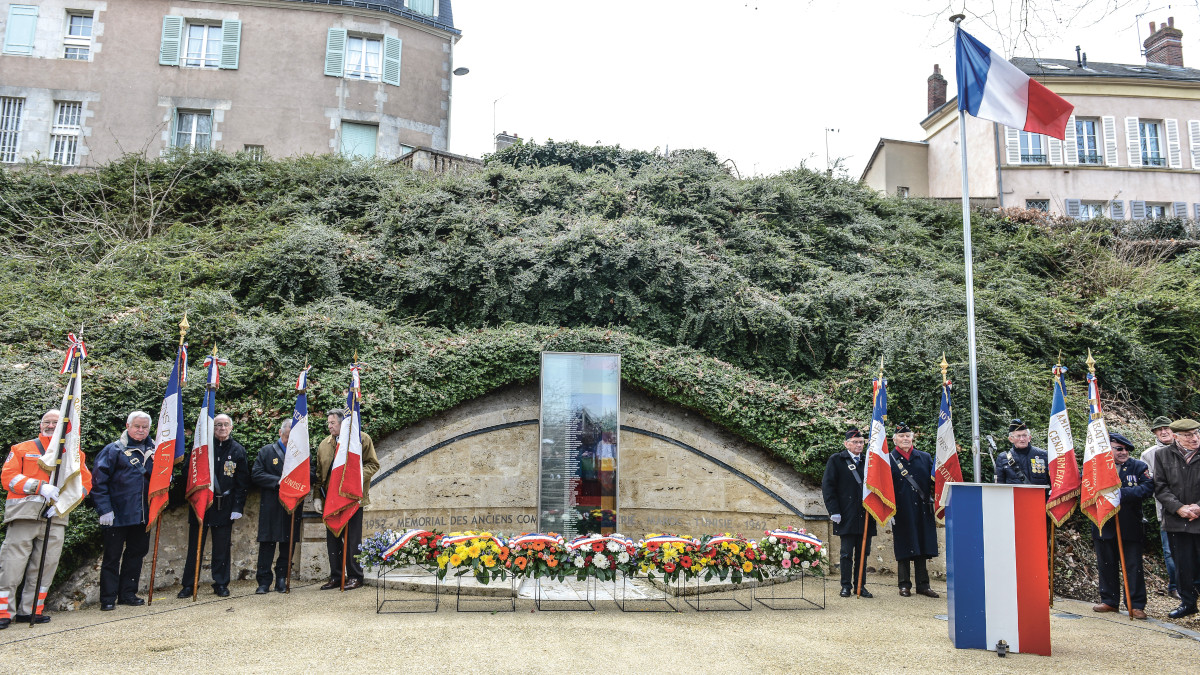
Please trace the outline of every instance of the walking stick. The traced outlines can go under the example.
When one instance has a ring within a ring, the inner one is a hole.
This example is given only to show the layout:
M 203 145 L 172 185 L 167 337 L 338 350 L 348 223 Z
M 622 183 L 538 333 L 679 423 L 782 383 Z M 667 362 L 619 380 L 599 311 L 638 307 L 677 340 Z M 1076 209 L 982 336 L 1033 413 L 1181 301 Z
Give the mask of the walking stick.
M 343 549 L 341 569 L 341 590 L 343 593 L 345 589 L 346 573 L 346 567 L 348 544 L 348 522 L 343 531 Z
M 1049 551 L 1049 571 L 1050 607 L 1054 608 L 1054 583 L 1055 561 L 1054 555 L 1055 547 L 1055 530 L 1056 526 L 1052 518 L 1050 524 Z
M 197 550 L 194 570 L 192 602 L 196 601 L 198 593 L 197 589 L 201 563 L 203 546 L 204 525 L 203 521 L 200 521 L 196 542 Z
M 1116 527 L 1116 534 L 1118 545 L 1118 550 L 1120 559 L 1126 606 L 1130 613 L 1129 619 L 1133 621 L 1130 590 L 1127 569 L 1123 551 L 1123 544 L 1119 519 L 1119 512 L 1113 516 Z
M 36 619 L 43 614 L 45 598 L 42 594 L 41 589 L 45 565 L 47 557 L 53 519 L 46 516 L 48 509 L 39 510 L 40 516 L 46 518 L 46 527 L 43 536 L 38 570 L 35 586 L 32 590 L 35 594 L 34 608 L 30 615 L 29 621 L 30 629 L 34 627 Z M 49 483 L 57 487 L 58 474 L 65 443 L 66 432 L 64 428 L 64 433 L 60 436 L 59 445 L 55 452 L 55 466 L 49 478 Z M 74 397 L 72 385 L 72 392 L 67 395 L 66 417 L 60 419 L 60 423 L 67 424 L 73 412 Z M 75 357 L 71 372 L 72 383 L 78 376 L 79 358 Z M 44 505 L 49 507 L 48 500 L 44 500 Z M 29 588 L 24 592 L 30 592 Z
M 285 584 L 285 593 L 290 593 L 290 583 L 292 571 L 292 563 L 294 555 L 295 512 L 295 509 L 291 513 L 291 520 L 289 528 L 289 542 L 288 553 L 289 551 L 287 572 Z
M 863 583 L 863 569 L 865 565 L 865 558 L 866 554 L 865 547 L 867 539 L 867 534 L 869 525 L 868 516 L 864 511 L 864 522 L 862 543 L 860 549 L 860 557 L 857 582 L 857 597 L 861 598 Z

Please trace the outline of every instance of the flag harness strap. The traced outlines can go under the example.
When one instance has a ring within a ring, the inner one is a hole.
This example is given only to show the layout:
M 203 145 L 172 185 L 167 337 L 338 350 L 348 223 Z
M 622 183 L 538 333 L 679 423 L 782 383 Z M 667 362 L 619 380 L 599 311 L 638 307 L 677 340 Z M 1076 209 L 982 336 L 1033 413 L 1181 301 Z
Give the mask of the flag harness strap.
M 1024 484 L 1032 484 L 1025 472 L 1023 467 L 1017 460 L 1013 451 L 1011 450 L 1006 453 L 1007 455 L 1009 465 L 1012 466 L 1021 478 Z
M 855 466 L 849 467 L 852 475 L 856 481 L 860 486 L 863 485 L 863 478 L 859 474 L 857 470 L 857 462 L 851 459 L 851 463 Z
M 900 469 L 902 475 L 906 480 L 910 486 L 917 494 L 921 499 L 923 503 L 930 501 L 928 495 L 921 489 L 904 463 L 901 456 L 896 451 L 892 451 L 890 454 Z

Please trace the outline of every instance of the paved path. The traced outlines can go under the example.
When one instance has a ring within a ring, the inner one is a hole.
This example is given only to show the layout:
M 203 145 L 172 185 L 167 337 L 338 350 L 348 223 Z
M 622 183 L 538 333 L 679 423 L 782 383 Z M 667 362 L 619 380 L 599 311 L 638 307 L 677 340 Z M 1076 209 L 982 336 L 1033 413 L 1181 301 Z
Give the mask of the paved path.
M 1085 603 L 1058 600 L 1055 613 L 1075 612 L 1080 618 L 1052 617 L 1053 658 L 1015 654 L 1001 660 L 992 652 L 953 649 L 948 641 L 945 599 L 899 598 L 892 585 L 870 584 L 875 599 L 840 599 L 832 583 L 825 611 L 771 611 L 757 605 L 752 612 L 699 613 L 684 605 L 681 614 L 621 613 L 612 602 L 601 602 L 596 612 L 537 612 L 531 600 L 519 599 L 515 614 L 455 613 L 453 596 L 443 596 L 440 612 L 429 614 L 375 614 L 376 590 L 369 587 L 345 593 L 318 590 L 315 584 L 294 589 L 292 594 L 253 595 L 254 583 L 232 584 L 233 597 L 218 600 L 205 586 L 198 602 L 174 599 L 174 591 L 164 591 L 150 607 L 56 613 L 51 623 L 33 628 L 18 624 L 0 632 L 0 660 L 25 672 L 141 672 L 161 669 L 224 672 L 314 672 L 321 668 L 350 672 L 480 672 L 491 659 L 502 669 L 522 671 L 705 672 L 969 673 L 1194 672 L 1200 656 L 1200 635 L 1187 635 L 1164 623 L 1131 622 L 1125 617 L 1095 615 Z

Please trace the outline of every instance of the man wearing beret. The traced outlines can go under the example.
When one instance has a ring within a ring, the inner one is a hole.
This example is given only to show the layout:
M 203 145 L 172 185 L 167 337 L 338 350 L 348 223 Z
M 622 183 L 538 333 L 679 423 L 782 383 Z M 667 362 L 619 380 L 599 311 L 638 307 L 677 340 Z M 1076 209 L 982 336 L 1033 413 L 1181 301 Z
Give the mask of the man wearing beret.
M 1173 444 L 1174 440 L 1174 435 L 1170 428 L 1171 420 L 1164 416 L 1159 416 L 1152 421 L 1151 430 L 1157 442 L 1142 452 L 1140 458 L 1149 468 L 1153 477 L 1154 463 L 1154 457 L 1159 451 Z M 1172 555 L 1166 529 L 1162 528 L 1163 518 L 1163 507 L 1156 499 L 1155 503 L 1159 526 L 1160 537 L 1165 565 L 1167 569 L 1169 583 L 1166 595 L 1179 600 L 1176 566 Z
M 841 597 L 850 597 L 858 586 L 858 576 L 862 558 L 869 556 L 871 539 L 876 533 L 875 521 L 868 516 L 862 505 L 862 495 L 865 466 L 865 459 L 862 455 L 865 441 L 860 431 L 851 426 L 845 433 L 844 450 L 833 455 L 828 460 L 822 483 L 823 499 L 833 524 L 833 533 L 840 536 Z M 864 586 L 861 597 L 871 598 L 872 594 Z M 867 535 L 865 548 L 862 537 L 865 526 Z
M 1025 423 L 1020 419 L 1013 419 L 1010 424 L 1008 438 L 1013 447 L 1001 453 L 996 460 L 995 472 L 996 482 L 1001 484 L 1050 485 L 1050 478 L 1048 472 L 1048 456 L 1046 451 L 1031 444 L 1031 435 Z
M 1114 612 L 1118 610 L 1123 586 L 1119 559 L 1122 546 L 1130 595 L 1125 599 L 1130 618 L 1145 619 L 1146 591 L 1143 567 L 1142 500 L 1153 494 L 1153 480 L 1146 464 L 1140 460 L 1129 458 L 1133 443 L 1121 434 L 1110 431 L 1109 438 L 1120 481 L 1120 509 L 1117 516 L 1121 530 L 1119 544 L 1115 524 L 1111 517 L 1101 530 L 1092 525 L 1092 537 L 1096 551 L 1099 576 L 1099 591 L 1101 602 L 1093 607 L 1094 612 Z
M 1200 575 L 1200 455 L 1200 424 L 1191 419 L 1180 419 L 1169 426 L 1175 437 L 1173 444 L 1157 452 L 1153 471 L 1156 500 L 1162 505 L 1164 518 L 1163 527 L 1167 532 L 1176 567 L 1181 604 L 1167 615 L 1174 620 L 1197 613 L 1197 592 L 1195 581 Z
M 897 577 L 900 596 L 910 597 L 912 593 L 911 569 L 916 568 L 916 593 L 936 599 L 940 595 L 931 589 L 926 560 L 938 556 L 938 546 L 932 500 L 934 462 L 928 453 L 915 449 L 913 431 L 904 422 L 897 424 L 892 439 L 894 448 L 891 453 L 892 475 L 897 507 L 892 527 L 895 558 L 898 562 Z

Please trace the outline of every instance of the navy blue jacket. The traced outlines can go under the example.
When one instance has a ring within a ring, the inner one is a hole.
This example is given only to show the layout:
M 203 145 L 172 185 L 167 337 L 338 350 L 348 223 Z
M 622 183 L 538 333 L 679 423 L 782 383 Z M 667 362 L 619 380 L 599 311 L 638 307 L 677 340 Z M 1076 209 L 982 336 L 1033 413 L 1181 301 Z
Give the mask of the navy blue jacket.
M 833 534 L 841 536 L 853 535 L 862 536 L 864 524 L 868 527 L 868 536 L 875 536 L 877 532 L 875 520 L 868 515 L 862 504 L 862 482 L 867 456 L 864 449 L 856 463 L 848 449 L 829 457 L 823 477 L 822 486 L 823 499 L 829 515 L 840 514 L 842 518 L 841 523 L 833 524 Z
M 92 473 L 93 481 L 92 497 L 98 514 L 114 513 L 114 528 L 147 523 L 148 509 L 148 490 L 154 455 L 154 444 L 150 435 L 141 443 L 134 442 L 123 431 L 121 439 L 104 447 L 97 456 Z M 139 448 L 144 452 L 144 456 L 138 452 Z
M 1140 541 L 1142 537 L 1142 500 L 1153 495 L 1154 483 L 1147 464 L 1137 459 L 1129 458 L 1124 463 L 1116 465 L 1121 483 L 1120 494 L 1121 502 L 1119 514 L 1122 541 Z M 1110 518 L 1105 524 L 1103 530 L 1098 531 L 1093 523 L 1092 529 L 1093 539 L 1111 540 L 1115 539 L 1116 533 L 1114 519 Z
M 1048 456 L 1046 451 L 1030 444 L 1027 454 L 1017 452 L 1014 447 L 1002 452 L 996 457 L 995 475 L 997 484 L 1013 484 L 1050 485 L 1050 479 L 1048 471 Z

